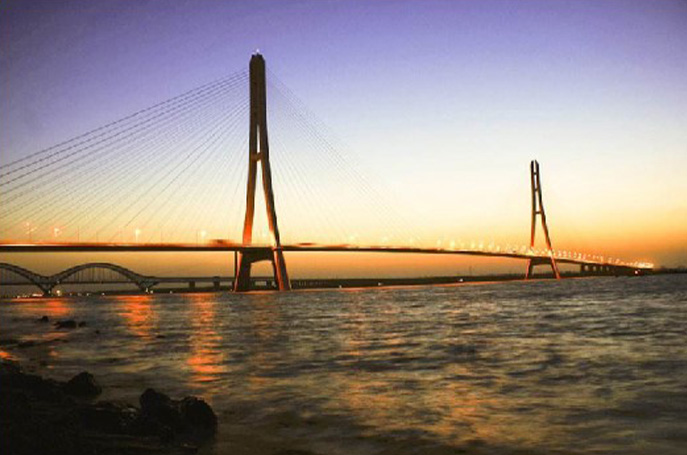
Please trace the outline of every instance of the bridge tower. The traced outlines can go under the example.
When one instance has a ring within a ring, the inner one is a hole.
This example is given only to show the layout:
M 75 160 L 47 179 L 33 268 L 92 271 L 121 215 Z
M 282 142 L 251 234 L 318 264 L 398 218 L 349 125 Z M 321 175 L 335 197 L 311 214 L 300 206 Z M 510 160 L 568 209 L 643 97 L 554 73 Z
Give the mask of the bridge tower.
M 252 246 L 253 223 L 254 219 L 257 166 L 261 164 L 261 175 L 268 222 L 271 239 L 271 246 L 265 247 L 252 247 L 239 251 L 233 290 L 240 292 L 249 290 L 252 263 L 263 261 L 271 261 L 273 268 L 274 277 L 278 290 L 283 291 L 291 289 L 281 244 L 274 199 L 268 141 L 267 122 L 265 60 L 261 54 L 257 53 L 251 57 L 249 69 L 250 77 L 250 114 L 249 137 L 249 164 L 247 185 L 246 206 L 243 234 L 243 246 Z
M 554 256 L 551 242 L 546 219 L 546 216 L 543 204 L 539 164 L 535 159 L 530 164 L 531 187 L 532 201 L 531 230 L 531 235 L 530 248 L 534 248 L 535 242 L 536 227 L 537 215 L 540 217 L 546 244 L 549 254 L 549 258 L 532 258 L 528 260 L 527 268 L 525 278 L 528 279 L 532 276 L 533 268 L 538 265 L 547 265 L 551 267 L 556 279 L 560 279 L 560 273 Z

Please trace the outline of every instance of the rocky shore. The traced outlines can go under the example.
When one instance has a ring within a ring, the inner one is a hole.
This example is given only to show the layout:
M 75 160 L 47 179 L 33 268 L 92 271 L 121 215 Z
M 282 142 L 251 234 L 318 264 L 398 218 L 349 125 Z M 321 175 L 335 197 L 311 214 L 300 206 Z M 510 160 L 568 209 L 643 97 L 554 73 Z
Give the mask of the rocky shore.
M 195 453 L 203 443 L 212 438 L 217 427 L 217 418 L 211 407 L 202 399 L 190 396 L 177 400 L 153 389 L 147 389 L 141 394 L 138 405 L 113 401 L 96 401 L 102 390 L 94 377 L 87 372 L 82 372 L 66 382 L 62 382 L 23 372 L 18 362 L 2 360 L 0 366 L 0 451 L 3 455 L 66 454 L 72 455 L 87 454 L 184 454 Z

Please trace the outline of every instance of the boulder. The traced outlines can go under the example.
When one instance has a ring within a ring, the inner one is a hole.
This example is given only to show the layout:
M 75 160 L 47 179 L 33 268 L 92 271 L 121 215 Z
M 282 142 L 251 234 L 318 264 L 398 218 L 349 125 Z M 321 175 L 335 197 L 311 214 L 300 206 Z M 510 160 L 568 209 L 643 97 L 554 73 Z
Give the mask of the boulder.
M 99 395 L 102 391 L 102 389 L 95 379 L 93 375 L 87 372 L 81 372 L 68 381 L 64 386 L 64 390 L 67 394 L 80 397 L 93 397 Z
M 177 404 L 170 397 L 151 388 L 147 388 L 139 399 L 142 416 L 147 420 L 152 419 L 174 430 L 180 429 L 182 425 L 182 421 Z
M 100 402 L 93 405 L 85 406 L 79 410 L 79 414 L 84 425 L 91 429 L 107 433 L 124 434 L 129 433 L 133 424 L 137 419 L 139 412 L 136 408 L 125 403 L 113 402 Z
M 179 407 L 182 418 L 186 424 L 205 430 L 215 431 L 217 425 L 217 416 L 209 405 L 203 400 L 193 396 L 189 396 L 181 400 Z

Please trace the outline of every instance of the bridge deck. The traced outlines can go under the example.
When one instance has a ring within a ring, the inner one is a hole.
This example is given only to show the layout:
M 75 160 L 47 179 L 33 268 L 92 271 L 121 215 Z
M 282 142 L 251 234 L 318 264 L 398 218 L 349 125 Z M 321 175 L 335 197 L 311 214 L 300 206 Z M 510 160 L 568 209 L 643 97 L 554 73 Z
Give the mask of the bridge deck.
M 82 243 L 0 243 L 0 252 L 10 253 L 63 252 L 223 252 L 242 252 L 269 249 L 269 245 L 246 245 L 227 242 L 214 242 L 202 244 L 154 243 Z M 367 246 L 341 245 L 299 244 L 290 244 L 280 247 L 283 252 L 330 252 L 361 253 L 393 253 L 443 255 L 463 255 L 518 259 L 547 260 L 551 257 L 547 254 L 535 254 L 521 253 L 514 251 L 488 251 L 468 249 L 451 249 L 396 246 Z M 555 256 L 556 261 L 564 264 L 621 267 L 647 270 L 651 267 L 633 264 L 592 260 Z

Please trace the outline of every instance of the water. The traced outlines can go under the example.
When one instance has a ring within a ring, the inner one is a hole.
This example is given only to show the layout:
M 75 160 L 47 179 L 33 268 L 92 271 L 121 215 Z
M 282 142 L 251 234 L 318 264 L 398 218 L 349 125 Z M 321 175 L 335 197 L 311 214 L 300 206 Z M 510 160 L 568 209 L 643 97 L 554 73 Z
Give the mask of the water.
M 106 389 L 103 399 L 122 398 L 134 402 L 145 387 L 152 386 L 175 396 L 194 394 L 205 397 L 218 412 L 221 423 L 216 441 L 205 449 L 206 453 L 276 453 L 280 449 L 306 450 L 323 454 L 568 453 L 621 454 L 683 454 L 687 445 L 687 275 L 500 283 L 446 287 L 423 287 L 252 294 L 248 295 L 212 294 L 92 297 L 6 301 L 0 306 L 1 338 L 38 341 L 35 347 L 0 346 L 0 354 L 17 356 L 28 367 L 62 380 L 85 369 L 94 373 Z M 88 326 L 68 333 L 34 321 L 44 314 L 53 319 L 73 318 L 87 321 Z

